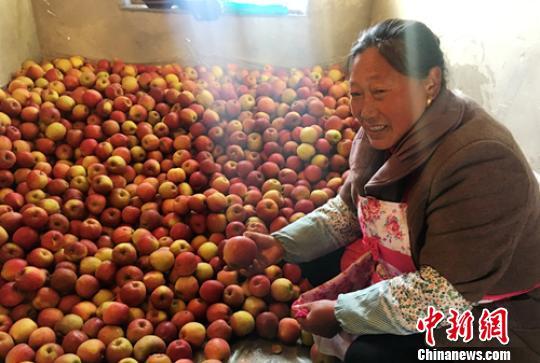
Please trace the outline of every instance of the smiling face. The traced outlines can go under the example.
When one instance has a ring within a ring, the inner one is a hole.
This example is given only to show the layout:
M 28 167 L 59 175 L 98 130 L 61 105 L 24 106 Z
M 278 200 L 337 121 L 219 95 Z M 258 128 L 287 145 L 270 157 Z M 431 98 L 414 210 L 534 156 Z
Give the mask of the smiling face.
M 427 100 L 433 98 L 432 86 L 433 80 L 431 71 L 426 79 L 415 79 L 402 74 L 395 70 L 385 59 L 376 48 L 368 48 L 354 58 L 350 80 L 351 110 L 353 115 L 360 121 L 372 146 L 376 149 L 383 150 L 392 148 L 401 139 L 420 117 L 426 108 Z

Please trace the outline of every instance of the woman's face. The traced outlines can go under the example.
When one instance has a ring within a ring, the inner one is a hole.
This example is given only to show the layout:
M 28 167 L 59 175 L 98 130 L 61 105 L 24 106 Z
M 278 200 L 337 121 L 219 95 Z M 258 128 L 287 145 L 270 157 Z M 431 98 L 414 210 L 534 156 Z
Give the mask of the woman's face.
M 353 114 L 360 122 L 371 144 L 375 149 L 384 150 L 392 148 L 407 132 L 419 118 L 425 110 L 428 97 L 426 86 L 427 79 L 423 80 L 415 79 L 404 75 L 395 70 L 380 54 L 376 48 L 368 48 L 354 58 L 350 80 L 351 109 Z

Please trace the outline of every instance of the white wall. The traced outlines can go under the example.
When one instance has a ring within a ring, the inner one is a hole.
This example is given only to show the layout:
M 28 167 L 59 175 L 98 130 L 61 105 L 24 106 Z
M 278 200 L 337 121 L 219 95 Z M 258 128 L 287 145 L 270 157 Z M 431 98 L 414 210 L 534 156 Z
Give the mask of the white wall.
M 120 58 L 128 62 L 157 63 L 176 61 L 185 65 L 231 62 L 262 65 L 269 64 L 281 66 L 297 67 L 340 62 L 348 51 L 358 32 L 368 24 L 371 10 L 371 0 L 339 0 L 339 7 L 334 0 L 311 0 L 307 16 L 265 17 L 224 15 L 215 21 L 197 21 L 189 14 L 177 12 L 149 12 L 120 10 L 119 0 L 47 0 L 33 0 L 42 53 L 47 58 L 63 55 L 80 54 L 92 59 L 103 58 Z
M 27 59 L 40 59 L 40 52 L 38 39 L 36 35 L 36 28 L 32 10 L 32 5 L 30 0 L 0 0 L 0 86 L 7 84 L 11 77 L 11 74 L 19 69 L 23 61 Z
M 455 0 L 446 2 L 423 0 L 376 0 L 373 6 L 372 23 L 390 17 L 402 17 L 416 19 L 424 22 L 439 36 L 448 61 L 450 86 L 461 90 L 476 100 L 511 130 L 536 171 L 540 171 L 540 78 L 540 23 L 537 18 L 540 11 L 540 1 L 515 0 L 511 2 L 479 0 L 475 1 Z

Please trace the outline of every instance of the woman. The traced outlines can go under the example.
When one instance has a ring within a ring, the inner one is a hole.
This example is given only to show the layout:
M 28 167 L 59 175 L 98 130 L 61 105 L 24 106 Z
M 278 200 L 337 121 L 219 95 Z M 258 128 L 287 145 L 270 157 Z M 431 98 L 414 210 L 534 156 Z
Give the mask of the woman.
M 503 346 L 495 339 L 483 342 L 479 339 L 478 322 L 483 308 L 492 311 L 502 306 L 508 310 L 508 333 L 515 360 L 518 355 L 528 362 L 540 360 L 540 263 L 540 195 L 538 183 L 522 152 L 508 131 L 471 100 L 456 94 L 446 88 L 444 59 L 437 37 L 421 22 L 391 19 L 382 22 L 365 31 L 351 50 L 350 92 L 352 113 L 361 123 L 361 129 L 354 141 L 350 159 L 350 174 L 339 195 L 314 212 L 270 236 L 253 233 L 247 235 L 257 241 L 260 252 L 253 269 L 259 269 L 281 259 L 298 262 L 312 261 L 347 246 L 341 260 L 342 273 L 338 278 L 349 282 L 329 284 L 301 296 L 297 310 L 305 313 L 299 320 L 305 330 L 338 343 L 336 347 L 319 338 L 320 347 L 348 362 L 403 361 L 401 347 L 424 345 L 425 334 L 420 334 L 416 323 L 427 316 L 429 306 L 447 315 L 451 307 L 461 314 L 471 310 L 475 317 L 473 340 L 460 345 L 469 348 L 484 346 Z M 437 347 L 455 344 L 447 339 L 445 318 L 434 332 Z M 370 281 L 351 280 L 367 263 Z

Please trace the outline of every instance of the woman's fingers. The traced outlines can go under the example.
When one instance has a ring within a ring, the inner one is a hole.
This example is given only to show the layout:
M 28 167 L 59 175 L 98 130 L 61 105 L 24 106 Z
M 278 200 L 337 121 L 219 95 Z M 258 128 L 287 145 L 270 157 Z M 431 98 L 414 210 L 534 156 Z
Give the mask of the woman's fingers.
M 263 234 L 256 232 L 255 232 L 248 231 L 244 233 L 244 236 L 249 238 L 253 240 L 257 245 L 259 249 L 264 249 L 272 247 L 275 242 L 273 237 Z
M 260 262 L 256 259 L 257 260 L 254 260 L 252 264 L 242 271 L 241 269 L 240 273 L 242 273 L 246 276 L 249 277 L 253 275 L 258 274 L 261 270 L 260 266 Z
M 299 323 L 302 329 L 303 329 L 311 333 L 313 329 L 312 324 L 312 320 L 310 316 L 311 312 L 309 304 L 302 304 L 295 307 L 296 314 L 295 317 Z
M 310 303 L 300 303 L 298 304 L 294 304 L 291 308 L 292 313 L 293 312 L 294 316 L 301 324 L 306 322 L 305 321 L 309 318 L 309 315 L 311 311 L 311 307 Z
M 239 268 L 239 273 L 245 276 L 249 277 L 263 272 L 267 265 L 266 259 L 262 256 L 258 256 L 255 260 L 253 260 L 252 264 L 246 268 L 240 269 Z
M 265 262 L 260 259 L 255 259 L 252 265 L 253 271 L 255 271 L 259 273 L 263 271 L 266 266 L 265 267 Z

